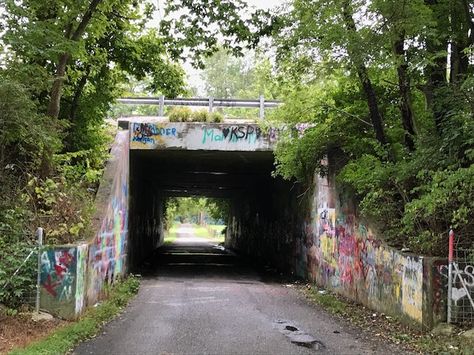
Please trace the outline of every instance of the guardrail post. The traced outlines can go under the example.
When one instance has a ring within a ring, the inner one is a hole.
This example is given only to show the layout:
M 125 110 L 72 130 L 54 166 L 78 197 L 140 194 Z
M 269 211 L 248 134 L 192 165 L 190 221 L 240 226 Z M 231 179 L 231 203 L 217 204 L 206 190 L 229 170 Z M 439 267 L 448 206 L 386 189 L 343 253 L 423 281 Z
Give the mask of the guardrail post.
M 159 98 L 159 116 L 162 117 L 164 116 L 164 102 L 165 98 L 164 95 L 161 95 Z
M 451 229 L 449 232 L 449 242 L 448 263 L 449 261 L 448 268 L 448 291 L 447 314 L 447 324 L 451 323 L 452 319 L 452 282 L 453 284 L 452 275 L 453 268 L 454 248 L 454 231 Z
M 264 119 L 264 95 L 260 95 L 259 99 L 260 101 L 260 108 L 259 117 L 260 119 Z
M 37 266 L 37 275 L 36 294 L 35 312 L 38 314 L 40 310 L 40 300 L 41 268 L 41 251 L 43 243 L 43 238 L 44 232 L 43 228 L 39 227 L 36 232 L 37 236 L 38 249 Z
M 212 113 L 213 111 L 214 101 L 214 97 L 209 97 L 209 112 Z

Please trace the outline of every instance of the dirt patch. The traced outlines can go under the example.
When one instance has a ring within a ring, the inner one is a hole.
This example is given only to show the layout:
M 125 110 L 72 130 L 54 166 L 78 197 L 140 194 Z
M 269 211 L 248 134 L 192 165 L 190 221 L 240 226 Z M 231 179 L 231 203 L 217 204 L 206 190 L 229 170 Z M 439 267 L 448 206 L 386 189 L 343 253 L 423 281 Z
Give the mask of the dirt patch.
M 0 354 L 6 354 L 14 348 L 23 347 L 34 341 L 44 338 L 48 335 L 55 329 L 68 323 L 58 319 L 33 321 L 30 314 L 24 314 L 13 316 L 5 316 L 0 314 Z

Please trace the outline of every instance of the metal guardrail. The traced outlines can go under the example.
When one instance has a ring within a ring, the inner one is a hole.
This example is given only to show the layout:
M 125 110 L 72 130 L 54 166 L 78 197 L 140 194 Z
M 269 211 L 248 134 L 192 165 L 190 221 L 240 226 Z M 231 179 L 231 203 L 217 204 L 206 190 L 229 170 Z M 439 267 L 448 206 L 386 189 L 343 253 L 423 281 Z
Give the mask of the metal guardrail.
M 259 115 L 260 119 L 264 119 L 264 114 L 265 108 L 273 108 L 278 107 L 281 103 L 281 101 L 275 100 L 265 100 L 263 94 L 257 100 L 247 99 L 219 99 L 211 97 L 207 98 L 184 98 L 166 99 L 163 95 L 157 98 L 149 97 L 126 97 L 117 99 L 117 102 L 132 105 L 136 104 L 159 105 L 159 116 L 164 116 L 164 106 L 195 106 L 208 107 L 211 113 L 215 107 L 253 108 L 259 108 Z

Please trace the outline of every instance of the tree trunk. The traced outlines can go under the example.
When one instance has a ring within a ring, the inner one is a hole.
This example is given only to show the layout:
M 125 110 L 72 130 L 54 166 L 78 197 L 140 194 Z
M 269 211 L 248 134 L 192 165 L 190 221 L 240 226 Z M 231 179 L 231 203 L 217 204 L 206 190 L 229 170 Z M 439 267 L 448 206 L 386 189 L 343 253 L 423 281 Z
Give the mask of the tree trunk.
M 65 53 L 61 55 L 59 60 L 57 70 L 56 68 L 56 73 L 52 88 L 50 97 L 50 101 L 48 105 L 47 114 L 49 116 L 57 119 L 59 115 L 60 109 L 60 102 L 62 93 L 62 89 L 65 79 L 67 63 L 70 57 L 69 53 Z
M 59 118 L 60 108 L 60 102 L 62 94 L 62 90 L 65 79 L 67 64 L 70 58 L 70 53 L 65 53 L 60 56 L 52 88 L 47 112 L 48 116 L 55 118 Z M 72 25 L 70 24 L 66 27 L 65 36 L 68 40 L 77 41 L 81 38 L 95 11 L 102 0 L 92 0 L 82 18 L 75 31 L 72 33 Z
M 70 116 L 69 118 L 72 123 L 74 123 L 76 119 L 77 110 L 79 106 L 79 101 L 90 74 L 90 66 L 87 66 L 87 67 L 84 74 L 81 78 L 74 92 L 74 94 L 70 109 Z
M 414 140 L 415 132 L 413 118 L 413 112 L 411 102 L 410 78 L 407 73 L 408 67 L 405 57 L 404 42 L 404 34 L 400 34 L 399 38 L 395 42 L 393 47 L 395 55 L 400 62 L 397 66 L 398 81 L 400 100 L 399 108 L 401 113 L 402 123 L 404 131 L 404 139 L 406 147 L 412 152 L 414 149 Z
M 450 82 L 455 83 L 459 83 L 463 81 L 468 73 L 469 63 L 468 49 L 472 43 L 474 36 L 474 25 L 469 6 L 466 0 L 458 0 L 452 4 L 450 17 L 452 30 L 451 53 Z
M 439 10 L 435 7 L 438 5 L 438 0 L 425 0 L 425 4 L 431 8 L 437 17 L 444 17 L 444 21 L 438 20 L 438 25 L 436 38 L 428 38 L 426 41 L 426 50 L 428 54 L 434 56 L 433 64 L 427 66 L 426 71 L 426 78 L 425 95 L 428 108 L 432 111 L 435 124 L 438 134 L 442 134 L 442 125 L 447 109 L 438 103 L 437 97 L 441 88 L 447 85 L 447 80 L 446 74 L 447 68 L 447 54 L 440 55 L 442 53 L 447 52 L 448 46 L 447 30 L 444 25 L 448 26 L 449 22 L 448 20 L 449 14 L 441 14 Z
M 348 50 L 349 55 L 355 67 L 366 97 L 370 116 L 377 140 L 383 145 L 387 143 L 384 132 L 382 117 L 378 105 L 376 94 L 374 90 L 365 65 L 364 60 L 358 52 L 354 49 L 357 44 L 353 43 L 349 43 Z M 350 2 L 346 0 L 342 3 L 343 9 L 343 16 L 346 28 L 352 35 L 356 35 L 357 31 L 350 6 Z

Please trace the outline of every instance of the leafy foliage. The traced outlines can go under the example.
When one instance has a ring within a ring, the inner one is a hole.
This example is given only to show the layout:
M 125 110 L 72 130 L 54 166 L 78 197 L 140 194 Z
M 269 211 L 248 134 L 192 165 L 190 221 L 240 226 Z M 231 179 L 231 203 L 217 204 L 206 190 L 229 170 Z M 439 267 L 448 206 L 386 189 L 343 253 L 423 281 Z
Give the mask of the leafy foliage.
M 315 169 L 322 174 L 328 173 L 326 164 L 322 164 L 329 155 L 331 174 L 336 173 L 345 190 L 358 196 L 362 214 L 376 226 L 390 244 L 433 255 L 444 255 L 447 232 L 451 226 L 465 239 L 473 239 L 472 201 L 472 171 L 474 142 L 472 92 L 473 65 L 466 60 L 474 45 L 468 35 L 474 9 L 460 1 L 414 2 L 376 1 L 368 3 L 355 1 L 334 0 L 330 1 L 293 1 L 293 7 L 281 15 L 288 27 L 276 36 L 280 74 L 289 78 L 283 82 L 291 87 L 285 105 L 272 117 L 277 124 L 309 123 L 304 133 L 293 130 L 281 139 L 276 150 L 277 165 L 276 172 L 286 178 L 309 182 Z M 456 48 L 464 48 L 462 53 L 447 52 L 448 35 Z M 452 63 L 448 78 L 445 74 L 447 55 Z M 381 131 L 376 129 L 377 116 L 382 119 Z M 458 18 L 458 23 L 449 22 L 449 16 Z
M 110 128 L 103 122 L 111 105 L 124 90 L 125 85 L 131 80 L 147 83 L 145 89 L 152 93 L 173 97 L 185 92 L 184 73 L 180 66 L 171 60 L 161 35 L 145 26 L 153 11 L 153 6 L 146 0 L 93 0 L 85 2 L 28 0 L 0 2 L 1 30 L 0 46 L 2 50 L 0 73 L 0 243 L 2 247 L 0 285 L 12 274 L 31 244 L 28 236 L 39 226 L 45 228 L 48 243 L 68 243 L 91 236 L 90 223 L 94 196 L 105 162 L 110 141 Z M 24 274 L 18 274 L 0 301 L 15 305 L 21 301 L 30 284 L 22 286 Z
M 221 199 L 190 197 L 183 197 L 179 198 L 168 198 L 165 205 L 165 214 L 166 228 L 171 227 L 174 221 L 200 223 L 204 222 L 204 218 L 209 218 L 216 220 L 226 221 L 229 211 L 229 205 L 227 200 Z

